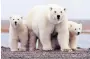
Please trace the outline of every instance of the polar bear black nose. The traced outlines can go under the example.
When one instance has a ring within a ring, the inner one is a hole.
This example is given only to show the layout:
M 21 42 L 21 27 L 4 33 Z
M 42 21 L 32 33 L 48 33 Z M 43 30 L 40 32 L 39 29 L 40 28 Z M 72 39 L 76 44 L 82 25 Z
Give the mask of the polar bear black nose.
M 57 19 L 59 20 L 60 19 L 60 15 L 57 15 Z
M 81 34 L 79 33 L 81 32 L 77 32 L 77 35 Z
M 15 20 L 15 25 L 17 25 L 17 22 Z

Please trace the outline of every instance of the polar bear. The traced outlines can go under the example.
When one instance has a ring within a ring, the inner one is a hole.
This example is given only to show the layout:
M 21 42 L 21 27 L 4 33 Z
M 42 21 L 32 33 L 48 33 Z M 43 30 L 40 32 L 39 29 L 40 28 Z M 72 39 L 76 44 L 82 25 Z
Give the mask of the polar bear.
M 57 31 L 58 33 L 58 40 L 60 47 L 61 45 L 61 49 L 62 51 L 69 50 L 70 49 L 68 45 L 69 41 L 69 35 L 68 24 L 68 20 L 65 10 L 66 9 L 57 5 L 37 5 L 39 6 L 34 6 L 36 7 L 32 8 L 26 21 L 27 23 L 28 28 L 33 30 L 33 31 L 40 40 L 41 43 L 43 47 L 42 49 L 45 50 L 52 50 L 51 41 L 51 34 L 55 28 L 56 33 Z
M 79 24 L 75 22 L 71 21 L 68 21 L 68 25 L 69 33 L 69 45 L 72 50 L 76 50 L 77 49 L 76 38 L 77 36 L 81 34 L 82 30 L 82 24 L 81 23 Z M 52 36 L 52 40 L 51 40 L 52 42 L 52 46 L 54 50 L 57 50 L 59 48 L 60 50 L 60 47 L 57 41 L 57 37 L 58 33 L 53 33 Z
M 28 30 L 27 26 L 23 23 L 23 17 L 19 15 L 14 15 L 10 17 L 10 21 L 9 34 L 10 38 L 9 42 L 11 51 L 18 51 L 18 42 L 20 42 L 21 46 L 19 47 L 19 51 L 26 51 L 26 47 L 28 39 Z
M 81 23 L 79 24 L 75 22 L 71 21 L 69 21 L 68 23 L 69 27 L 68 25 L 69 29 L 69 35 L 70 33 L 69 39 L 69 43 L 70 47 L 72 50 L 76 50 L 77 48 L 77 46 L 76 37 L 81 34 L 82 30 L 82 24 Z

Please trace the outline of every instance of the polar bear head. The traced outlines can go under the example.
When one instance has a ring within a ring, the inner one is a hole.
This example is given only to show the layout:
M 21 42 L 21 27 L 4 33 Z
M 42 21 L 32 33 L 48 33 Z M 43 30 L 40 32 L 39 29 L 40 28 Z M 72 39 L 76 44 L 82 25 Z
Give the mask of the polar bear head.
M 49 9 L 50 7 L 50 16 L 49 14 L 50 19 L 49 20 L 56 24 L 57 24 L 63 21 L 63 16 L 65 16 L 65 14 L 66 8 L 61 7 L 56 5 L 50 5 Z
M 10 17 L 10 25 L 15 28 L 21 25 L 22 23 L 22 21 L 23 17 L 19 15 L 14 15 Z
M 81 23 L 79 24 L 75 22 L 70 22 L 69 25 L 69 31 L 74 34 L 79 35 L 82 31 L 82 24 Z

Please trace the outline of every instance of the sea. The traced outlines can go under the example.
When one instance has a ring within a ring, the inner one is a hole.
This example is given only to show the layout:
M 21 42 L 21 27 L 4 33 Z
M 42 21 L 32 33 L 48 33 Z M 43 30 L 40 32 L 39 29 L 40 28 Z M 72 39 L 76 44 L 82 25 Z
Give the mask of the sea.
M 77 37 L 77 47 L 86 48 L 90 48 L 90 34 L 82 34 L 78 36 Z M 9 41 L 9 34 L 7 33 L 1 33 L 1 46 L 8 47 L 9 47 L 9 43 L 8 45 Z

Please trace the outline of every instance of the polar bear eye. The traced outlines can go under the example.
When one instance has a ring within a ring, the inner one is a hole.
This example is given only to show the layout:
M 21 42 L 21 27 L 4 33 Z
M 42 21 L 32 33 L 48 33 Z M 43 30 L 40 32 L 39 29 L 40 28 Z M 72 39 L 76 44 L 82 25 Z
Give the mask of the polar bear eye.
M 13 20 L 14 20 L 14 19 L 13 18 Z
M 80 28 L 79 29 L 80 31 Z
M 53 12 L 56 13 L 56 11 Z
M 18 18 L 17 20 L 19 20 Z
M 59 12 L 62 13 L 62 11 Z
M 76 28 L 75 29 L 76 31 Z

